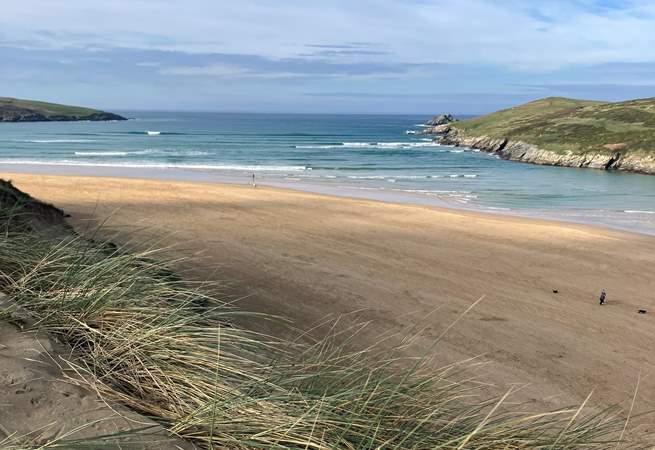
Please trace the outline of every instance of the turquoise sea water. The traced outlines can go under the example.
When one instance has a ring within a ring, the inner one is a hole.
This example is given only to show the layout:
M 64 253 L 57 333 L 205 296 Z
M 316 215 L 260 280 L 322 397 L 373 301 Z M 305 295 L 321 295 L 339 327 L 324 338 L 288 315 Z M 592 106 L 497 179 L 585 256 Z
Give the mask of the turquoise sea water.
M 419 133 L 426 116 L 364 116 L 125 112 L 132 120 L 124 122 L 77 122 L 0 124 L 0 170 L 51 173 L 118 175 L 208 181 L 248 182 L 254 172 L 258 183 L 352 196 L 398 201 L 452 206 L 601 224 L 655 234 L 655 176 L 529 165 L 501 160 L 487 154 L 436 145 Z

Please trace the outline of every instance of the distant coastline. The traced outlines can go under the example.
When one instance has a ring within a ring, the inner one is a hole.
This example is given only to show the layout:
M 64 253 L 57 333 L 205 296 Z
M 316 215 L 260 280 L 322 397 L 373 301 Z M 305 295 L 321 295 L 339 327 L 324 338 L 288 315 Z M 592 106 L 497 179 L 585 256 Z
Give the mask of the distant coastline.
M 83 122 L 0 125 L 0 170 L 7 172 L 152 178 L 191 181 L 250 183 L 255 172 L 257 183 L 336 195 L 397 202 L 436 205 L 559 219 L 655 233 L 655 211 L 653 200 L 655 178 L 612 171 L 584 171 L 509 162 L 489 154 L 439 145 L 431 140 L 435 136 L 421 135 L 426 116 L 257 115 L 198 113 L 142 113 L 126 111 L 125 115 L 136 120 L 109 122 Z M 463 121 L 452 124 L 459 128 Z
M 0 97 L 0 122 L 7 122 L 11 123 L 22 122 L 89 121 L 122 121 L 127 119 L 120 115 L 95 109 L 50 103 L 12 98 Z

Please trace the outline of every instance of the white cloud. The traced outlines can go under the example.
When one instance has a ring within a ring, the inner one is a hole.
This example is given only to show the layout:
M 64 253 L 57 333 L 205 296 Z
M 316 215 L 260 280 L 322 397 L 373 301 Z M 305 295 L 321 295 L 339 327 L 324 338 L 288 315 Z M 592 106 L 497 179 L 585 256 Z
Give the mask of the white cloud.
M 201 66 L 180 66 L 163 69 L 159 71 L 161 74 L 168 75 L 199 76 L 205 76 L 224 77 L 228 78 L 246 75 L 249 71 L 237 65 L 227 64 L 211 64 L 213 65 Z
M 160 67 L 161 65 L 161 63 L 157 62 L 145 61 L 135 64 L 139 67 Z
M 628 62 L 655 62 L 655 4 L 651 1 L 620 2 L 621 8 L 601 8 L 591 0 L 575 1 L 526 2 L 518 0 L 430 0 L 357 0 L 308 1 L 294 0 L 253 0 L 246 2 L 230 0 L 188 0 L 182 3 L 162 0 L 116 0 L 107 2 L 32 0 L 4 4 L 0 28 L 6 36 L 49 46 L 73 46 L 100 45 L 206 53 L 212 52 L 259 55 L 268 58 L 284 59 L 306 54 L 312 45 L 338 45 L 353 42 L 373 43 L 385 51 L 355 54 L 344 52 L 323 53 L 323 57 L 343 61 L 393 62 L 470 64 L 475 63 L 502 65 L 527 70 L 541 70 L 579 64 L 594 64 L 617 61 Z M 31 30 L 43 30 L 51 33 L 35 35 Z M 225 68 L 217 67 L 206 70 L 220 73 Z
M 323 70 L 306 71 L 301 68 L 294 68 L 294 70 L 280 70 L 285 66 L 284 61 L 274 65 L 279 68 L 248 67 L 235 64 L 221 63 L 193 66 L 174 66 L 163 68 L 157 72 L 162 75 L 196 77 L 207 77 L 246 80 L 250 79 L 273 80 L 298 78 L 319 79 L 336 79 L 359 80 L 408 78 L 425 75 L 427 69 L 422 67 L 409 67 L 405 70 L 399 72 L 395 66 L 386 71 L 381 68 L 364 68 L 359 72 L 347 71 L 343 69 L 343 65 L 335 67 L 328 65 L 321 66 Z

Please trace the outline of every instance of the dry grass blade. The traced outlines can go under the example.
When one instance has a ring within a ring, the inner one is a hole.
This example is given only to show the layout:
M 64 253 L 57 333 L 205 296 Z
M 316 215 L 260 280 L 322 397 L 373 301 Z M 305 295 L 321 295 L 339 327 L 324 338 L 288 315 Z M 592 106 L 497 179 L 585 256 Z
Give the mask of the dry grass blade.
M 479 384 L 469 382 L 457 365 L 436 369 L 423 358 L 406 358 L 405 348 L 391 349 L 385 344 L 352 351 L 358 329 L 336 333 L 310 345 L 301 340 L 282 341 L 238 327 L 231 318 L 248 314 L 208 294 L 202 285 L 184 282 L 170 270 L 164 254 L 154 248 L 138 252 L 77 237 L 54 238 L 32 231 L 10 231 L 0 236 L 0 287 L 37 319 L 40 327 L 72 345 L 75 357 L 67 362 L 71 381 L 90 387 L 106 399 L 118 402 L 155 419 L 172 433 L 206 448 L 261 449 L 364 449 L 387 448 L 418 449 L 438 448 L 517 449 L 574 448 L 604 449 L 614 445 L 624 424 L 609 414 L 584 414 L 575 409 L 533 416 L 499 407 L 503 399 L 485 399 Z

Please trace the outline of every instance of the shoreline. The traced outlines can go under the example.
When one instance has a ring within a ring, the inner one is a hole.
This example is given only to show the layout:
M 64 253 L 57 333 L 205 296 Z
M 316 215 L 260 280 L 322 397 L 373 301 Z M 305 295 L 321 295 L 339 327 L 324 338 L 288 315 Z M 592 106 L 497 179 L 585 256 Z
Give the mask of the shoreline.
M 647 236 L 655 236 L 655 213 L 651 211 L 639 211 L 611 210 L 603 212 L 614 214 L 611 218 L 607 216 L 594 220 L 588 216 L 589 212 L 597 210 L 586 210 L 512 209 L 448 201 L 442 198 L 422 196 L 417 194 L 372 188 L 359 188 L 352 186 L 336 186 L 314 181 L 286 181 L 281 178 L 267 177 L 263 172 L 255 182 L 260 186 L 342 198 L 376 201 L 391 204 L 414 205 L 441 209 L 527 219 L 595 227 Z M 185 169 L 157 168 L 101 167 L 92 166 L 36 165 L 0 165 L 0 174 L 10 174 L 95 177 L 104 178 L 122 178 L 159 181 L 171 181 L 239 186 L 248 186 L 251 180 L 250 173 L 237 173 L 237 171 L 209 171 Z

